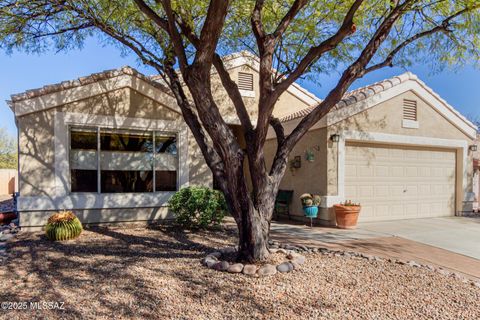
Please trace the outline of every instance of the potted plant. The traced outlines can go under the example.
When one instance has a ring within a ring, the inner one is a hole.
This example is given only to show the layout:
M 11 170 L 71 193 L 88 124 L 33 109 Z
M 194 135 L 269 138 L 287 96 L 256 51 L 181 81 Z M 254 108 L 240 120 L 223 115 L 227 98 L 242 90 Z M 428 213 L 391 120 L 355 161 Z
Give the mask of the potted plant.
M 337 227 L 344 229 L 355 229 L 357 225 L 358 217 L 361 210 L 361 205 L 358 203 L 354 203 L 350 200 L 348 200 L 343 203 L 334 205 L 334 209 L 336 218 Z
M 312 218 L 316 218 L 318 215 L 318 208 L 321 203 L 321 197 L 318 195 L 314 195 L 307 193 L 302 195 L 301 195 L 300 199 L 303 207 L 303 211 L 304 211 L 306 217 Z

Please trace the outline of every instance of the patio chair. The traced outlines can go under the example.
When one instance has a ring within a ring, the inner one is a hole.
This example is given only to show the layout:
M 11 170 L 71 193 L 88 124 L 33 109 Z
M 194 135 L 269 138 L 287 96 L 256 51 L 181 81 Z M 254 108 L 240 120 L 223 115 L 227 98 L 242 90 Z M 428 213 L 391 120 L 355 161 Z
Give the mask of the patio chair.
M 276 198 L 274 212 L 276 218 L 278 221 L 279 214 L 287 215 L 289 220 L 290 220 L 290 206 L 293 196 L 293 190 L 279 190 Z

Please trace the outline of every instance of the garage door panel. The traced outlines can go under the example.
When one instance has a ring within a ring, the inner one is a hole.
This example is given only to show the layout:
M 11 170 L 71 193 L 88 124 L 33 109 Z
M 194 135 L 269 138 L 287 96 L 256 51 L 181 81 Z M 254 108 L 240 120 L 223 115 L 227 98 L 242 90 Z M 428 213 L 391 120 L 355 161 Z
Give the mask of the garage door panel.
M 453 215 L 455 206 L 455 177 L 456 155 L 454 150 L 410 148 L 361 144 L 351 145 L 347 143 L 345 182 L 346 198 L 356 202 L 362 203 L 362 212 L 359 221 L 375 221 L 399 219 L 446 216 Z

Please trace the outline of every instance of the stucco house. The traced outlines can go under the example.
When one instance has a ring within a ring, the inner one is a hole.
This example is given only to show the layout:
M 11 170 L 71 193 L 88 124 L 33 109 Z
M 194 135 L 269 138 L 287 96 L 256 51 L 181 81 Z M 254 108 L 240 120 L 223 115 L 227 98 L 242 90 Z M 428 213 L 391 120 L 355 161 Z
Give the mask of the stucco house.
M 473 191 L 475 195 L 474 204 L 474 211 L 479 213 L 480 209 L 480 204 L 479 206 L 480 198 L 480 134 L 477 134 L 477 138 L 475 142 L 476 148 L 477 150 L 474 152 L 473 157 L 473 171 L 474 169 L 473 178 Z
M 17 121 L 19 150 L 19 195 L 17 204 L 22 228 L 42 226 L 54 210 L 73 209 L 83 222 L 92 223 L 146 221 L 170 218 L 166 201 L 177 189 L 189 185 L 213 185 L 212 176 L 191 133 L 184 122 L 174 99 L 158 77 L 147 77 L 129 67 L 119 68 L 13 95 L 9 104 Z M 280 188 L 295 191 L 291 211 L 294 217 L 302 218 L 298 196 L 305 192 L 323 195 L 320 223 L 332 224 L 332 205 L 348 198 L 363 203 L 361 219 L 367 221 L 456 215 L 472 206 L 472 154 L 470 147 L 474 141 L 477 128 L 411 73 L 406 74 L 351 92 L 323 119 L 318 122 L 297 145 L 291 156 L 292 163 L 300 161 L 300 167 L 291 165 Z M 232 79 L 236 79 L 254 120 L 258 95 L 258 59 L 250 54 L 243 52 L 224 57 Z M 321 100 L 295 83 L 279 99 L 273 115 L 282 119 L 287 132 Z M 214 74 L 214 92 L 222 113 L 235 132 L 240 132 L 239 122 L 226 94 Z M 275 140 L 272 130 L 265 151 L 273 155 Z

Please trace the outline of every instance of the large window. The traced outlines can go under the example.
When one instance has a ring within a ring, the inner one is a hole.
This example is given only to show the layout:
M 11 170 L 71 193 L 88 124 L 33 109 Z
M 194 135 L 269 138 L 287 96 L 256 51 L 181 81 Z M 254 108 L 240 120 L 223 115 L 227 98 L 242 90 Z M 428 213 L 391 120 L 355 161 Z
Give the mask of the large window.
M 71 192 L 125 193 L 138 193 L 162 191 L 177 191 L 177 177 L 178 159 L 176 135 L 162 132 L 147 132 L 124 130 L 114 130 L 99 128 L 80 128 L 72 127 L 70 131 L 71 143 L 70 159 L 71 181 Z

